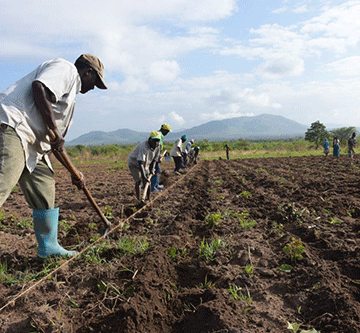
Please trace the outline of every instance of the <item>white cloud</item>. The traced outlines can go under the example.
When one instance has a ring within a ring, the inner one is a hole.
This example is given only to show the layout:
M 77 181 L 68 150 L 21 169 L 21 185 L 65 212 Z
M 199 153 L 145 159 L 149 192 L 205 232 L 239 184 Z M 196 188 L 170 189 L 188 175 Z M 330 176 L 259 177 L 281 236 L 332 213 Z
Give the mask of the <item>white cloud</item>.
M 144 92 L 145 91 L 149 90 L 149 86 L 145 83 L 138 79 L 132 76 L 128 76 L 121 84 L 120 86 L 120 90 L 127 94 L 134 93 L 140 91 Z
M 211 114 L 243 114 L 239 110 L 259 109 L 260 108 L 277 109 L 281 108 L 281 104 L 277 102 L 273 102 L 270 94 L 266 91 L 256 91 L 250 88 L 241 89 L 240 87 L 228 86 L 228 89 L 225 88 L 214 91 L 214 93 L 208 96 L 204 96 L 202 103 L 207 106 L 208 110 L 214 110 Z M 205 114 L 210 114 L 207 111 Z
M 42 21 L 51 28 L 51 23 L 60 23 L 65 19 L 77 22 L 79 27 L 83 27 L 92 24 L 95 30 L 102 26 L 117 25 L 121 21 L 128 23 L 141 24 L 152 20 L 169 22 L 174 21 L 208 21 L 222 19 L 231 15 L 237 11 L 236 0 L 225 0 L 221 1 L 213 0 L 155 0 L 119 1 L 103 0 L 100 7 L 98 1 L 92 0 L 62 1 L 57 2 L 45 0 L 37 0 L 30 2 L 23 0 L 18 0 L 16 3 L 2 0 L 0 1 L 2 12 L 6 17 L 7 21 L 14 20 L 20 17 L 24 19 L 24 23 L 31 22 L 36 19 L 41 27 Z M 33 26 L 32 29 L 39 29 L 39 27 Z M 66 28 L 71 30 L 72 26 Z
M 263 60 L 264 62 L 259 65 L 255 71 L 255 73 L 267 79 L 276 79 L 289 76 L 297 76 L 302 74 L 305 68 L 304 57 L 308 56 L 307 49 L 307 37 L 300 34 L 295 27 L 283 27 L 277 24 L 265 25 L 257 29 L 253 29 L 250 31 L 254 38 L 249 39 L 248 45 L 237 45 L 232 48 L 226 48 L 219 52 L 222 55 L 236 55 L 249 60 Z
M 249 88 L 239 93 L 240 98 L 244 101 L 249 105 L 259 107 L 266 107 L 279 108 L 282 106 L 278 103 L 271 103 L 271 99 L 269 94 L 267 92 L 257 93 L 252 89 L 249 89 Z
M 290 76 L 298 76 L 304 73 L 305 67 L 305 61 L 315 56 L 318 58 L 325 54 L 329 56 L 329 52 L 334 52 L 340 54 L 344 54 L 357 45 L 360 41 L 360 21 L 357 19 L 360 15 L 360 1 L 353 0 L 331 8 L 323 6 L 319 14 L 310 19 L 287 26 L 283 26 L 277 23 L 263 25 L 258 28 L 249 29 L 252 37 L 247 41 L 235 42 L 233 47 L 226 46 L 218 52 L 222 55 L 234 55 L 249 60 L 263 60 L 264 62 L 258 66 L 257 73 L 268 79 L 278 78 Z M 293 11 L 300 13 L 308 12 L 308 6 L 303 2 L 294 7 Z M 286 9 L 284 5 L 277 10 L 277 14 L 283 11 L 280 8 Z
M 170 122 L 174 122 L 177 124 L 175 125 L 181 126 L 185 124 L 185 121 L 183 117 L 178 114 L 174 111 L 173 111 L 169 113 L 169 116 Z
M 158 61 L 172 61 L 180 55 L 198 49 L 217 46 L 218 29 L 210 26 L 203 26 L 202 23 L 211 22 L 228 17 L 237 11 L 236 0 L 174 0 L 170 2 L 166 0 L 156 1 L 152 0 L 120 1 L 103 0 L 100 6 L 95 0 L 59 1 L 36 0 L 31 2 L 23 0 L 13 3 L 2 0 L 0 4 L 4 18 L 0 21 L 0 30 L 8 35 L 8 41 L 4 40 L 0 54 L 6 56 L 35 54 L 40 59 L 61 55 L 66 58 L 73 58 L 84 52 L 93 53 L 99 56 L 104 63 L 107 71 L 117 71 L 130 76 L 138 76 L 137 80 L 142 80 L 151 70 L 152 64 Z M 166 29 L 161 29 L 162 24 L 168 24 Z M 56 45 L 54 50 L 54 40 Z
M 221 32 L 217 29 L 210 26 L 196 26 L 194 27 L 190 27 L 189 32 L 191 34 L 196 34 L 194 35 L 203 34 L 211 34 L 215 35 L 220 33 Z
M 283 14 L 287 12 L 292 12 L 298 14 L 300 14 L 305 13 L 309 11 L 306 4 L 302 3 L 296 3 L 294 7 L 292 8 L 288 1 L 284 1 L 282 2 L 289 4 L 287 5 L 283 5 L 279 7 L 272 11 L 272 13 L 277 14 Z
M 302 33 L 306 33 L 314 36 L 321 34 L 330 41 L 333 39 L 345 40 L 347 47 L 355 46 L 360 41 L 360 22 L 358 18 L 360 15 L 360 2 L 355 0 L 353 1 L 348 1 L 340 5 L 329 8 L 325 7 L 323 13 L 305 22 L 301 30 Z M 331 42 L 334 47 L 335 45 Z
M 215 71 L 213 75 L 197 77 L 193 77 L 188 79 L 180 79 L 175 82 L 183 89 L 190 93 L 199 92 L 203 93 L 206 96 L 218 95 L 220 91 L 231 90 L 238 91 L 242 86 L 246 86 L 251 85 L 254 80 L 254 76 L 251 74 L 238 74 L 230 73 L 226 71 Z
M 221 0 L 223 1 L 213 0 L 178 0 L 179 8 L 174 8 L 173 10 L 179 9 L 180 12 L 182 12 L 183 16 L 186 20 L 197 21 L 217 20 L 221 18 L 225 18 L 229 16 L 238 10 L 236 3 L 236 0 Z M 163 0 L 164 2 L 169 3 L 167 0 Z M 173 5 L 170 1 L 171 8 Z
M 303 45 L 302 42 L 303 38 L 297 31 L 295 26 L 285 27 L 280 25 L 276 23 L 277 24 L 268 24 L 264 25 L 257 29 L 251 29 L 250 33 L 255 36 L 256 35 L 260 37 L 256 38 L 249 39 L 250 45 L 258 45 L 271 46 L 275 50 L 282 50 L 280 49 L 292 50 L 296 52 L 298 51 L 298 45 Z
M 283 6 L 280 7 L 272 11 L 272 13 L 277 14 L 282 14 L 286 12 L 287 12 L 288 8 L 289 7 Z
M 308 12 L 308 10 L 307 5 L 303 4 L 301 5 L 299 5 L 293 9 L 293 12 L 299 14 Z
M 297 76 L 302 74 L 305 68 L 304 64 L 304 60 L 300 58 L 285 57 L 283 58 L 269 60 L 259 66 L 257 70 L 257 73 L 265 78 L 270 79 L 277 79 L 288 76 Z
M 323 38 L 314 38 L 306 42 L 308 48 L 314 53 L 317 53 L 316 49 L 317 51 L 318 49 L 320 53 L 326 51 L 334 51 L 338 53 L 345 53 L 348 47 L 347 42 L 345 39 L 341 38 L 327 38 L 321 37 Z
M 351 56 L 353 57 L 348 57 L 328 64 L 326 67 L 327 70 L 333 72 L 338 72 L 336 73 L 342 76 L 359 76 L 360 74 L 360 56 Z
M 0 36 L 0 45 L 3 45 L 0 49 L 0 57 L 17 57 L 22 58 L 26 57 L 28 61 L 30 57 L 31 58 L 37 58 L 41 54 L 42 56 L 51 58 L 56 56 L 56 52 L 50 48 L 41 45 L 37 45 L 34 40 L 28 40 L 19 38 L 18 40 L 13 40 L 3 36 Z
M 254 116 L 254 114 L 252 113 L 233 112 L 224 113 L 218 112 L 214 112 L 210 114 L 206 113 L 202 113 L 201 115 L 201 119 L 209 121 L 212 120 L 220 120 L 238 117 L 247 116 Z
M 175 80 L 176 78 L 180 73 L 180 69 L 179 64 L 175 61 L 156 61 L 150 65 L 149 75 L 153 80 L 161 82 L 171 82 Z

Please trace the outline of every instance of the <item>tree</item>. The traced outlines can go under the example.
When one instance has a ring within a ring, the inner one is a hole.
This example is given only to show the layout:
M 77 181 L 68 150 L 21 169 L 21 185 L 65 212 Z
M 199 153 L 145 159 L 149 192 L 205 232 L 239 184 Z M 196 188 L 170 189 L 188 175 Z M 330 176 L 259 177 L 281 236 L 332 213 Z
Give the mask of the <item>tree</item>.
M 234 143 L 233 148 L 246 151 L 250 149 L 250 144 L 249 140 L 244 139 L 240 139 L 238 140 Z
M 344 127 L 332 130 L 331 129 L 331 134 L 336 135 L 341 143 L 347 143 L 347 139 L 352 135 L 352 133 L 356 132 L 356 128 L 354 127 Z
M 315 149 L 318 149 L 319 145 L 329 136 L 329 132 L 326 129 L 325 125 L 319 122 L 320 121 L 315 121 L 317 122 L 312 123 L 310 128 L 306 131 L 305 136 L 305 140 L 306 140 L 315 144 Z

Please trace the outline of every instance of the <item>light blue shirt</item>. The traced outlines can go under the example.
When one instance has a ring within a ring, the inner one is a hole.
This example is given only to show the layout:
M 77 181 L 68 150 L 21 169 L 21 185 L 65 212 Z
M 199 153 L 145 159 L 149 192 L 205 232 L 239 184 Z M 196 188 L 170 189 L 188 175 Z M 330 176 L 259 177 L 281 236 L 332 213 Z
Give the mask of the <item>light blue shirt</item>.
M 323 144 L 324 150 L 329 150 L 330 144 L 328 140 L 325 140 Z

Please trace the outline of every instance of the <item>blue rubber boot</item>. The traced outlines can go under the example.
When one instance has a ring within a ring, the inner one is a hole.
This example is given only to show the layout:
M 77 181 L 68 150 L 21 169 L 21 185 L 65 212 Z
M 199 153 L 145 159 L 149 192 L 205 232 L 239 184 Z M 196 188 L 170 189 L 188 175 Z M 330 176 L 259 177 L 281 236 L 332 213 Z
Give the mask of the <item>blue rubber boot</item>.
M 34 229 L 36 237 L 38 244 L 38 258 L 44 258 L 58 256 L 72 256 L 78 253 L 74 251 L 68 251 L 59 245 L 57 238 L 58 224 L 59 208 L 55 208 L 53 209 L 45 209 L 33 210 L 33 217 Z

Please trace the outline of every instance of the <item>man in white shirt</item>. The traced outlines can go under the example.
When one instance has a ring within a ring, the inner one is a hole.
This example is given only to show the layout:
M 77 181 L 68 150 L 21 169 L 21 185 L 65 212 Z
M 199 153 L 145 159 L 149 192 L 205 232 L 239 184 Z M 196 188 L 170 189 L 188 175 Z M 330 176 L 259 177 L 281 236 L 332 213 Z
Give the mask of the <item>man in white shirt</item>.
M 52 150 L 55 155 L 63 150 L 64 138 L 72 121 L 76 96 L 79 92 L 84 94 L 96 86 L 101 89 L 107 89 L 103 79 L 104 66 L 97 57 L 89 54 L 82 54 L 74 64 L 59 58 L 44 62 L 33 71 L 0 94 L 0 208 L 8 197 L 12 189 L 18 181 L 28 203 L 33 210 L 34 228 L 38 244 L 38 256 L 42 258 L 60 255 L 71 255 L 75 253 L 66 250 L 59 245 L 57 239 L 58 215 L 60 209 L 54 208 L 55 202 L 55 183 L 53 171 L 48 155 Z M 55 140 L 50 142 L 49 129 L 54 133 Z M 78 183 L 78 188 L 84 185 L 84 179 Z
M 187 135 L 185 134 L 176 140 L 174 144 L 170 154 L 174 161 L 175 165 L 174 173 L 178 175 L 181 175 L 180 170 L 182 166 L 182 145 L 187 139 Z

